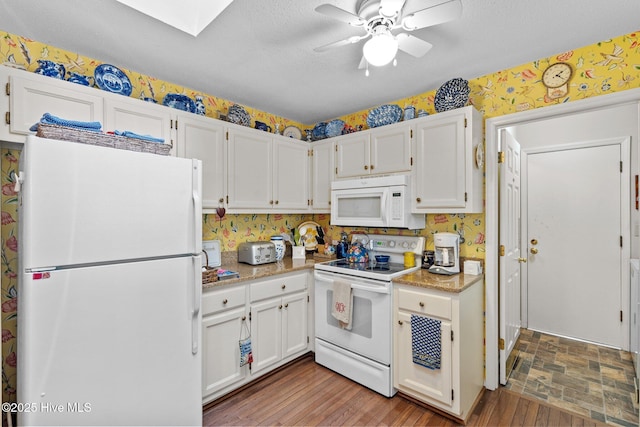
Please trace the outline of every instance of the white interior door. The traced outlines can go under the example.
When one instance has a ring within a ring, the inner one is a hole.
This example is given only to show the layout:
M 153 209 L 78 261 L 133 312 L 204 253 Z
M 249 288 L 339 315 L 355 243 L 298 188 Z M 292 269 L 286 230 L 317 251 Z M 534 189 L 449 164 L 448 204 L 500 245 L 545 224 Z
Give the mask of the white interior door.
M 627 320 L 623 318 L 623 260 L 626 267 L 623 246 L 623 212 L 628 210 L 628 188 L 628 167 L 622 167 L 622 152 L 628 152 L 628 137 L 622 141 L 618 139 L 530 153 L 527 157 L 527 238 L 528 251 L 527 278 L 528 327 L 536 330 L 622 348 L 625 346 L 624 332 Z
M 501 134 L 501 150 L 504 154 L 504 162 L 500 164 L 499 178 L 500 216 L 500 247 L 499 272 L 500 276 L 499 285 L 499 324 L 501 344 L 500 349 L 500 384 L 506 384 L 510 369 L 507 365 L 507 361 L 519 337 L 521 322 L 521 306 L 520 302 L 521 288 L 521 270 L 520 265 L 523 260 L 520 253 L 521 205 L 521 166 L 520 145 L 508 131 L 503 130 Z

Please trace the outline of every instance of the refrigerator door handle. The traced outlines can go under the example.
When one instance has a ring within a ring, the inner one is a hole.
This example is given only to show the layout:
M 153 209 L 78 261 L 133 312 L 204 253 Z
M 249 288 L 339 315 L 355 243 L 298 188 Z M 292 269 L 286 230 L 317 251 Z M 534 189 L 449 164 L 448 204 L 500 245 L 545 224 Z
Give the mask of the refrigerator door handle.
M 199 350 L 200 332 L 200 316 L 202 292 L 202 266 L 201 255 L 192 257 L 193 273 L 192 282 L 193 298 L 192 305 L 193 303 L 192 314 L 192 354 L 197 354 Z
M 202 250 L 202 200 L 201 196 L 202 190 L 202 164 L 200 160 L 196 159 L 192 159 L 192 169 L 193 173 L 192 178 L 192 193 L 194 222 L 193 227 L 193 236 L 194 240 L 193 253 L 198 255 Z

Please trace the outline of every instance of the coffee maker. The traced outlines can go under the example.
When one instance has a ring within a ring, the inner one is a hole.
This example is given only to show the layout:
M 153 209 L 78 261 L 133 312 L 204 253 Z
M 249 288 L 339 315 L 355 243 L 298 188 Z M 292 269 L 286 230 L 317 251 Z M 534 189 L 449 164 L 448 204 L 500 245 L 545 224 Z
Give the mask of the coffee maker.
M 459 235 L 456 233 L 436 233 L 433 235 L 435 248 L 434 253 L 434 262 L 428 271 L 439 274 L 450 275 L 456 274 L 460 272 L 459 261 Z

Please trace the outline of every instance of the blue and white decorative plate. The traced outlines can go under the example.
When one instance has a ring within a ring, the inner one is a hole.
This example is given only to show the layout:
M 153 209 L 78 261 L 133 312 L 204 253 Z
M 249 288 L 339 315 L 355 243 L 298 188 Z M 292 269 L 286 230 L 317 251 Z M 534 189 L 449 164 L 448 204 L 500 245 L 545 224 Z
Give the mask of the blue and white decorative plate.
M 240 105 L 235 104 L 230 106 L 228 112 L 227 119 L 229 122 L 244 126 L 250 126 L 251 121 L 250 116 L 246 110 Z
M 345 122 L 339 119 L 335 119 L 326 124 L 325 131 L 325 136 L 328 138 L 335 137 L 341 135 L 344 127 L 345 126 Z
M 444 83 L 437 91 L 434 100 L 434 104 L 436 112 L 442 112 L 463 107 L 468 103 L 470 91 L 469 85 L 467 80 L 460 78 L 454 78 Z
M 128 97 L 132 92 L 132 85 L 129 79 L 124 72 L 123 72 L 118 68 L 109 64 L 102 64 L 97 66 L 94 72 L 94 77 L 96 85 L 103 90 L 123 95 Z
M 173 108 L 192 113 L 196 113 L 196 103 L 190 98 L 184 94 L 168 93 L 163 99 L 163 105 Z
M 374 128 L 399 122 L 401 120 L 403 111 L 402 108 L 397 105 L 393 104 L 386 104 L 378 107 L 370 111 L 367 117 L 366 122 L 369 128 Z
M 294 126 L 287 126 L 283 131 L 283 136 L 299 140 L 302 138 L 302 133 L 300 129 Z

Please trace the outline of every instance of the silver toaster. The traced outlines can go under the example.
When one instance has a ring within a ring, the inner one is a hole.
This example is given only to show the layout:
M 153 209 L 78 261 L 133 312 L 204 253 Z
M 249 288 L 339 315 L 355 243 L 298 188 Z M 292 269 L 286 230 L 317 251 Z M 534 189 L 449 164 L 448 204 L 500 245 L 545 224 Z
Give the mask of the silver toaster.
M 257 242 L 248 242 L 240 243 L 238 247 L 238 262 L 240 262 L 252 265 L 271 263 L 276 261 L 276 253 L 275 246 L 272 242 L 262 241 Z

